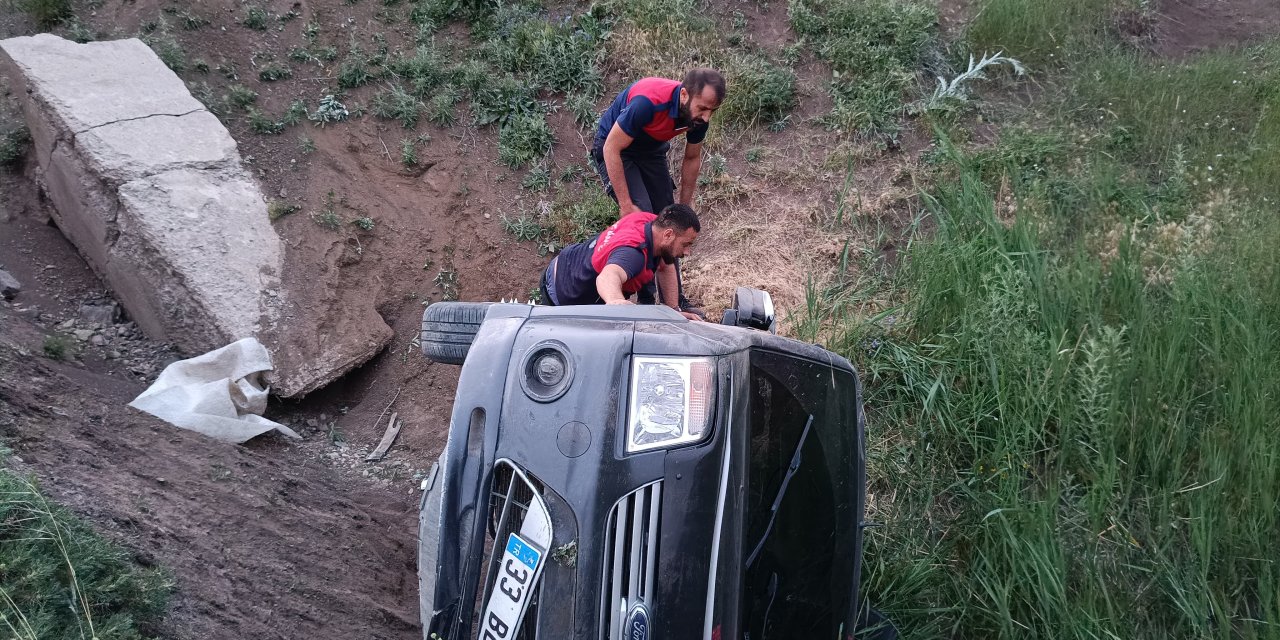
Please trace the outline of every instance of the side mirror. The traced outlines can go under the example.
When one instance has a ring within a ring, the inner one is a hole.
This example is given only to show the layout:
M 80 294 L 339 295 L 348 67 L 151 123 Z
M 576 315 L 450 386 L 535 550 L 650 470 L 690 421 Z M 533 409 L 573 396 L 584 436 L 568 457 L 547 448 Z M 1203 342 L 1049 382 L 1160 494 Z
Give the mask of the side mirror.
M 770 294 L 762 290 L 746 287 L 738 287 L 735 292 L 731 308 L 725 311 L 722 320 L 722 324 L 762 330 L 775 334 L 777 327 L 774 307 Z

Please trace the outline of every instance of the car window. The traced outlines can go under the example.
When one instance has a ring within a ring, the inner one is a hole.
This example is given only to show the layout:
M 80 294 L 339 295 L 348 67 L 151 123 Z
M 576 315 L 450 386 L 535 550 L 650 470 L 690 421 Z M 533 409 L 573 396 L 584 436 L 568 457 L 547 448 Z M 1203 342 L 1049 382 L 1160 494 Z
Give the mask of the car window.
M 824 365 L 767 352 L 752 354 L 745 527 L 740 628 L 744 639 L 787 638 L 833 638 L 852 627 L 853 573 L 856 569 L 856 481 L 857 433 L 853 379 Z

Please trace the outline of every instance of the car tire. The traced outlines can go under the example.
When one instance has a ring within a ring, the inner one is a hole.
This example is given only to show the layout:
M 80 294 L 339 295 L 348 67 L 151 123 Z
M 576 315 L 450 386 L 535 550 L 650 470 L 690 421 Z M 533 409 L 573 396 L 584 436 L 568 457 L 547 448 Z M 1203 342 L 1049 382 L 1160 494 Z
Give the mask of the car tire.
M 429 360 L 445 364 L 463 364 L 472 343 L 492 303 L 462 302 L 439 302 L 428 306 L 423 313 L 420 338 L 422 352 Z

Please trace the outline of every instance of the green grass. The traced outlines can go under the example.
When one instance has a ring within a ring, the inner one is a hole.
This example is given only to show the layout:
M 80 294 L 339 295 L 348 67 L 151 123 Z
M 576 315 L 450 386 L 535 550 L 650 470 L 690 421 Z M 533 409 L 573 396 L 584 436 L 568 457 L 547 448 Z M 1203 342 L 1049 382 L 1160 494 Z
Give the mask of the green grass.
M 1081 64 L 1073 90 L 1083 101 L 1080 117 L 1107 125 L 1107 151 L 1144 168 L 1169 168 L 1180 153 L 1200 183 L 1263 189 L 1272 197 L 1280 196 L 1280 123 L 1280 41 L 1241 51 L 1209 53 L 1178 64 L 1153 65 L 1130 52 L 1113 50 Z M 1167 179 L 1168 173 L 1157 171 L 1156 179 Z
M 407 129 L 415 128 L 425 106 L 418 98 L 404 90 L 401 86 L 397 84 L 375 94 L 372 101 L 371 110 L 377 116 L 388 119 L 397 120 Z
M 286 123 L 271 116 L 253 107 L 248 107 L 246 116 L 249 127 L 254 133 L 265 135 L 278 135 L 283 133 L 287 127 Z
M 760 55 L 740 55 L 734 57 L 725 70 L 726 81 L 731 91 L 716 115 L 717 124 L 748 126 L 771 124 L 784 118 L 796 104 L 795 75 L 791 69 L 773 63 Z
M 136 567 L 125 550 L 99 536 L 86 524 L 46 498 L 32 481 L 0 468 L 0 579 L 0 636 L 22 640 L 62 638 L 115 638 L 125 640 L 153 637 L 152 629 L 162 616 L 172 584 L 163 571 Z
M 834 102 L 833 111 L 824 119 L 830 127 L 861 136 L 894 137 L 899 130 L 906 101 L 918 91 L 916 76 L 930 48 L 936 46 L 937 10 L 930 5 L 910 0 L 791 0 L 788 9 L 789 21 L 795 33 L 806 41 L 819 57 L 830 65 L 833 74 L 830 89 Z
M 72 357 L 76 354 L 76 343 L 67 335 L 46 335 L 42 344 L 42 350 L 45 356 L 51 359 L 58 360 L 66 360 Z
M 1050 2 L 1043 0 L 985 0 L 967 29 L 966 39 L 973 50 L 979 53 L 1003 51 L 1010 56 L 1038 66 L 1059 62 L 1090 50 L 1106 41 L 1109 17 L 1119 8 L 1139 4 L 1128 0 L 1076 0 L 1072 2 Z
M 19 125 L 8 127 L 0 133 L 0 167 L 11 168 L 17 165 L 23 158 L 30 143 L 30 136 L 25 125 Z
M 186 53 L 176 38 L 169 30 L 166 22 L 161 20 L 157 29 L 141 35 L 140 39 L 152 49 L 164 64 L 175 72 L 180 72 L 186 69 L 187 65 Z
M 409 85 L 412 94 L 418 98 L 426 98 L 448 83 L 451 76 L 447 59 L 435 47 L 422 45 L 415 49 L 412 55 L 399 57 L 391 62 L 390 67 L 391 74 Z
M 519 168 L 533 163 L 541 159 L 550 151 L 553 141 L 553 134 L 545 116 L 540 113 L 516 115 L 501 126 L 499 133 L 499 159 L 510 167 Z
M 887 522 L 867 536 L 864 583 L 869 601 L 888 611 L 909 638 L 1273 638 L 1280 635 L 1280 573 L 1271 550 L 1280 527 L 1280 474 L 1275 471 L 1280 454 L 1280 273 L 1273 256 L 1280 239 L 1280 219 L 1274 215 L 1280 142 L 1274 113 L 1280 85 L 1276 44 L 1167 62 L 1141 58 L 1120 44 L 1094 41 L 1068 69 L 1041 78 L 1043 92 L 1031 108 L 1005 105 L 999 142 L 966 153 L 944 148 L 928 158 L 934 168 L 916 233 L 902 239 L 896 269 L 886 267 L 876 251 L 845 250 L 837 279 L 810 287 L 807 307 L 794 322 L 801 339 L 819 339 L 858 363 L 868 391 L 870 519 Z
M 265 31 L 269 25 L 269 15 L 265 8 L 257 5 L 251 5 L 245 8 L 245 14 L 241 22 L 242 25 L 250 29 L 261 31 Z
M 871 517 L 890 518 L 889 526 L 868 536 L 866 582 L 869 595 L 915 637 L 1122 638 L 1270 637 L 1261 620 L 1277 620 L 1279 568 L 1269 559 L 1279 520 L 1280 474 L 1276 472 L 1280 366 L 1280 273 L 1269 256 L 1280 237 L 1280 221 L 1265 211 L 1237 202 L 1213 213 L 1233 224 L 1198 228 L 1192 247 L 1171 257 L 1159 229 L 1121 241 L 1109 253 L 1039 226 L 1032 215 L 1002 220 L 991 192 L 967 164 L 958 179 L 935 190 L 930 211 L 938 225 L 936 236 L 913 245 L 897 286 L 908 300 L 902 309 L 841 328 L 829 345 L 859 361 L 867 384 L 873 434 L 870 491 L 886 499 Z M 1153 270 L 1152 252 L 1174 259 Z
M 26 13 L 42 28 L 49 28 L 60 24 L 74 15 L 70 0 L 17 0 L 17 6 Z
M 237 84 L 233 84 L 228 87 L 228 92 L 225 99 L 227 103 L 235 107 L 243 109 L 247 109 L 257 101 L 258 94 L 250 88 Z
M 517 5 L 500 9 L 489 26 L 490 38 L 483 46 L 488 58 L 500 69 L 520 76 L 532 85 L 565 94 L 585 94 L 593 97 L 601 93 L 603 80 L 599 65 L 604 52 L 603 41 L 607 34 L 607 28 L 594 13 L 583 14 L 573 21 L 554 24 L 547 19 L 539 16 L 530 8 Z
M 435 93 L 427 104 L 426 109 L 426 116 L 429 121 L 441 127 L 449 127 L 457 123 L 457 104 L 461 101 L 461 96 L 451 85 Z
M 259 71 L 259 79 L 264 82 L 274 82 L 292 77 L 292 70 L 286 65 L 276 62 L 272 62 L 264 65 Z
M 312 217 L 317 224 L 332 231 L 338 231 L 342 226 L 342 218 L 337 212 L 338 199 L 335 195 L 334 191 L 330 190 L 326 194 L 323 207 L 316 213 Z

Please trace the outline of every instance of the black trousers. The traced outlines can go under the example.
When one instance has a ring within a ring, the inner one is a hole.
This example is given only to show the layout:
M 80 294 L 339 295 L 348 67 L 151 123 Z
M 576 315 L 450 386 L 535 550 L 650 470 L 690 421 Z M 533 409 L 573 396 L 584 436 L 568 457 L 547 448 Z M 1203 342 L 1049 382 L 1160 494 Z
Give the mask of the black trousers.
M 655 150 L 631 154 L 625 149 L 621 154 L 627 186 L 631 200 L 640 210 L 657 214 L 675 202 L 673 181 L 667 159 L 667 152 L 670 147 L 669 143 L 664 143 Z M 597 140 L 591 153 L 597 172 L 608 195 L 617 203 L 618 199 L 604 163 L 602 142 Z M 638 292 L 638 301 L 642 304 L 653 304 L 660 301 L 657 295 L 657 278 Z M 678 260 L 676 266 L 681 308 L 687 306 L 683 293 Z
M 674 202 L 674 186 L 666 156 L 670 143 L 664 143 L 655 150 L 637 153 L 629 153 L 625 149 L 621 154 L 627 185 L 631 200 L 640 210 L 657 214 Z M 606 169 L 604 161 L 602 145 L 598 140 L 591 154 L 604 187 L 610 197 L 617 201 L 617 196 Z

